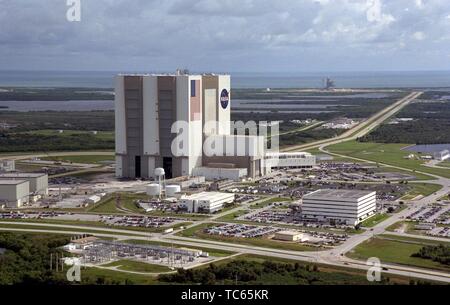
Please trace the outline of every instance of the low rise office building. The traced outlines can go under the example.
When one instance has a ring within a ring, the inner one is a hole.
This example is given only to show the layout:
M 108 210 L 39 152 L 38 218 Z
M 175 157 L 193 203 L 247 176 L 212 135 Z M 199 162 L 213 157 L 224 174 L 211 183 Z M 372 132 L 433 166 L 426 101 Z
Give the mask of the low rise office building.
M 302 219 L 337 224 L 356 225 L 376 212 L 376 191 L 351 190 L 321 189 L 304 196 L 302 206 Z

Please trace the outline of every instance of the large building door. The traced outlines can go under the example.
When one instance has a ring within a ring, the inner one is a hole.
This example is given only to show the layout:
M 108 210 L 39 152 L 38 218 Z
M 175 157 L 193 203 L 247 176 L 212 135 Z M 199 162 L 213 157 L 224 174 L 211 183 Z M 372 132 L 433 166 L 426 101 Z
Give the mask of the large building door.
M 139 156 L 135 156 L 135 177 L 137 178 L 141 178 L 141 157 Z
M 163 167 L 165 172 L 165 176 L 167 179 L 171 179 L 173 177 L 172 168 L 172 158 L 170 157 L 164 157 L 163 160 Z

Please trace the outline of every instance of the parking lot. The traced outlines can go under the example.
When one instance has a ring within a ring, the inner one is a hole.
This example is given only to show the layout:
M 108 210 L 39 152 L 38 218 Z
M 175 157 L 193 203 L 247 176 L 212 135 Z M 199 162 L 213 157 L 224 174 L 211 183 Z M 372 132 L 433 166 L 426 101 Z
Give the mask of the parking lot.
M 245 224 L 224 224 L 204 229 L 204 232 L 208 234 L 217 235 L 228 237 L 245 238 L 254 238 L 269 237 L 269 238 L 277 232 L 286 230 L 286 228 L 271 226 L 243 225 Z M 345 234 L 305 230 L 295 230 L 304 234 L 307 238 L 306 244 L 323 245 L 333 246 L 341 243 L 347 240 L 349 236 Z
M 409 220 L 415 221 L 419 223 L 416 228 L 424 230 L 427 235 L 439 237 L 450 237 L 450 202 L 443 202 L 441 203 L 434 204 L 423 207 L 407 216 L 406 218 Z

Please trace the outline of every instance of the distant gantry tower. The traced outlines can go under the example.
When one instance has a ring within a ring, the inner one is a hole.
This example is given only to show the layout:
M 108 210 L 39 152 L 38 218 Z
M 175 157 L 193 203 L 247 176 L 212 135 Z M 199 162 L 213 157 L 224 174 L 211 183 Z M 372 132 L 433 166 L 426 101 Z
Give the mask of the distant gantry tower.
M 331 79 L 328 77 L 327 76 L 324 80 L 324 88 L 325 90 L 329 90 L 335 87 L 335 82 Z

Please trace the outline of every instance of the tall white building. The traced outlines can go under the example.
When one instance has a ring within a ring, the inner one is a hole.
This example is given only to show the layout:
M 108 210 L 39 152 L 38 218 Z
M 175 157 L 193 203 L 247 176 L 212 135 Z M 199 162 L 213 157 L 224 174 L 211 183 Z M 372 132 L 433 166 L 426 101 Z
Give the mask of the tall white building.
M 302 217 L 306 220 L 310 220 L 337 223 L 351 225 L 356 225 L 376 212 L 376 191 L 348 190 L 320 189 L 304 196 L 302 206 Z

